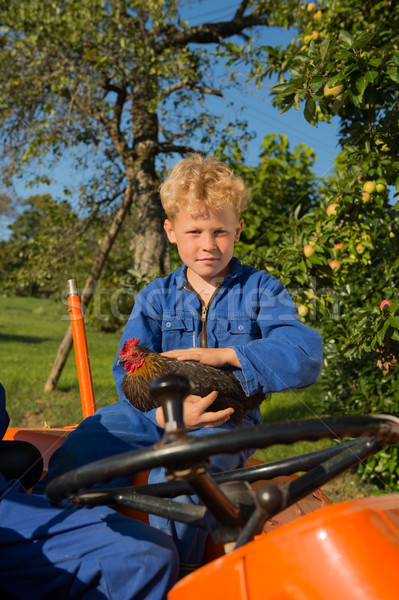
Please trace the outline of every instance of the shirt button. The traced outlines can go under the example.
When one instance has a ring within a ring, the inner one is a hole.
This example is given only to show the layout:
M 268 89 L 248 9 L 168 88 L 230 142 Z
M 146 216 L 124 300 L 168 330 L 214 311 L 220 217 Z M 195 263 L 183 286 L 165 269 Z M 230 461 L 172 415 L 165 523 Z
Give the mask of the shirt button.
M 166 327 L 171 327 L 171 322 L 167 322 L 166 325 Z

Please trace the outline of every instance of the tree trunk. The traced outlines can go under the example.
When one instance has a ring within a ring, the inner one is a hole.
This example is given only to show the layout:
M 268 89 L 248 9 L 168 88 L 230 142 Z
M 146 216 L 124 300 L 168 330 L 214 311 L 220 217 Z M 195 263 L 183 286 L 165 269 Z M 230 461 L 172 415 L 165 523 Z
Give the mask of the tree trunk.
M 88 277 L 81 295 L 82 306 L 86 308 L 93 297 L 96 285 L 106 261 L 108 255 L 127 214 L 133 202 L 133 189 L 131 184 L 129 183 L 125 191 L 122 203 L 116 214 L 108 231 L 104 237 L 95 261 Z M 47 392 L 54 390 L 64 367 L 73 343 L 71 326 L 70 325 L 58 349 L 56 358 L 43 390 Z
M 157 194 L 152 194 L 145 197 L 140 196 L 137 205 L 137 218 L 139 226 L 132 245 L 134 252 L 134 268 L 138 270 L 143 274 L 155 275 L 154 274 L 162 275 L 169 271 L 169 255 L 166 235 L 163 230 L 163 215 Z
M 158 121 L 156 113 L 148 109 L 148 102 L 153 99 L 151 85 L 147 88 L 138 84 L 132 95 L 133 112 L 135 116 L 133 123 L 133 136 L 136 140 L 131 151 L 121 138 L 119 127 L 115 127 L 112 131 L 113 140 L 125 166 L 128 185 L 125 191 L 124 198 L 108 232 L 103 239 L 99 252 L 84 287 L 81 297 L 82 305 L 86 308 L 94 295 L 95 288 L 109 253 L 134 199 L 137 212 L 137 229 L 134 233 L 134 265 L 141 273 L 151 275 L 155 273 L 164 274 L 167 257 L 166 246 L 166 237 L 163 231 L 163 212 L 158 193 L 158 179 L 155 168 L 155 161 L 158 133 Z M 73 340 L 70 325 L 59 347 L 55 361 L 44 388 L 45 391 L 52 391 L 56 386 L 72 346 Z

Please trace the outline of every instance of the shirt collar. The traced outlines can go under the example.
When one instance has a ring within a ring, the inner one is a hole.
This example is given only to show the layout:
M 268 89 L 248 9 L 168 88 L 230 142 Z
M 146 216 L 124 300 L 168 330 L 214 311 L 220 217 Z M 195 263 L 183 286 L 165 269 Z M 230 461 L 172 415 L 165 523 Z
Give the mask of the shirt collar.
M 232 280 L 240 276 L 243 268 L 241 262 L 237 258 L 233 257 L 231 261 L 231 268 L 229 273 L 224 280 L 224 284 L 228 283 Z M 184 285 L 187 281 L 185 276 L 186 268 L 188 267 L 184 264 L 176 270 L 175 275 L 175 279 L 176 285 L 178 289 L 183 289 Z

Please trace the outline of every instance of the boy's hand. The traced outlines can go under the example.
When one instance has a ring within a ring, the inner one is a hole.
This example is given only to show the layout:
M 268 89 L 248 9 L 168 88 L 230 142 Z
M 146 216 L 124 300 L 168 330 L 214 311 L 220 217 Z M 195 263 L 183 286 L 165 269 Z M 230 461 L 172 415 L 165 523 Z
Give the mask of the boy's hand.
M 228 421 L 234 412 L 234 408 L 229 408 L 215 412 L 205 412 L 208 407 L 213 403 L 217 396 L 217 392 L 213 391 L 208 396 L 202 397 L 195 395 L 190 395 L 185 398 L 183 408 L 185 426 L 187 430 L 192 430 L 204 427 L 208 428 L 217 427 Z M 156 411 L 156 419 L 159 426 L 164 428 L 165 422 L 162 407 L 159 407 Z
M 193 360 L 205 364 L 216 367 L 235 366 L 233 367 L 241 368 L 238 358 L 235 351 L 232 347 L 227 348 L 199 348 L 181 349 L 173 350 L 162 353 L 162 355 L 170 358 L 174 358 L 181 361 L 188 360 Z

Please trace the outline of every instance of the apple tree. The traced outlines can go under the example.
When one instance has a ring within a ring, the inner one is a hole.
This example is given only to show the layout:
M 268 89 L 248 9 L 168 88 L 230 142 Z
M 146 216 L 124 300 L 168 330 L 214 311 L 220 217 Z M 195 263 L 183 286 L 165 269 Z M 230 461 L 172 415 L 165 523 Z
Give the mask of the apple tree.
M 320 4 L 313 2 L 298 4 L 295 14 L 297 33 L 289 46 L 272 50 L 267 47 L 252 64 L 252 74 L 258 81 L 277 73 L 281 82 L 273 88 L 274 103 L 283 112 L 293 108 L 303 113 L 310 125 L 316 127 L 322 121 L 339 120 L 340 151 L 335 161 L 334 171 L 322 187 L 320 203 L 302 215 L 291 211 L 291 224 L 263 262 L 268 270 L 299 290 L 298 304 L 304 305 L 303 318 L 322 331 L 324 338 L 324 367 L 322 375 L 327 391 L 320 410 L 328 413 L 399 412 L 399 299 L 397 287 L 399 260 L 399 223 L 397 195 L 399 188 L 399 52 L 399 5 L 391 0 L 362 2 L 327 0 Z M 398 447 L 389 452 L 379 453 L 365 474 L 381 486 L 398 486 Z M 242 53 L 236 60 L 246 60 Z

